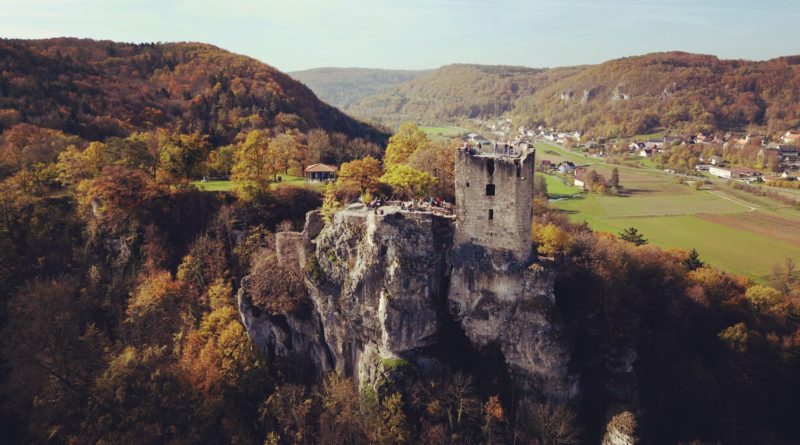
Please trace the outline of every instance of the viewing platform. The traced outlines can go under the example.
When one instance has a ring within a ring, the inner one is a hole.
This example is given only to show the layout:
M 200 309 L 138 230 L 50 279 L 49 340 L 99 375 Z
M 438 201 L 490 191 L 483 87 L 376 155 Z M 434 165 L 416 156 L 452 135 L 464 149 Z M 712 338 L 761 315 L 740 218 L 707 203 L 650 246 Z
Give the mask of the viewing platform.
M 485 158 L 502 158 L 521 159 L 527 157 L 527 155 L 535 150 L 533 144 L 525 143 L 521 143 L 516 145 L 505 143 L 501 144 L 496 142 L 492 144 L 483 144 L 479 143 L 474 145 L 465 144 L 461 149 L 471 156 Z

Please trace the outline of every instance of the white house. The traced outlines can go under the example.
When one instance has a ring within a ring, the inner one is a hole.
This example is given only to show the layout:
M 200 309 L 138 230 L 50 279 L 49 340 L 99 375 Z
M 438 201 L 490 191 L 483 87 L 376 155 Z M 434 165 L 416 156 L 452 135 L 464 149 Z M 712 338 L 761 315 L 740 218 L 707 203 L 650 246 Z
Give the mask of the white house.
M 564 173 L 569 173 L 574 171 L 576 167 L 575 168 L 575 164 L 569 161 L 568 161 L 561 163 L 558 168 L 559 172 Z
M 732 176 L 732 170 L 719 167 L 713 166 L 708 169 L 710 174 L 721 178 L 730 179 Z

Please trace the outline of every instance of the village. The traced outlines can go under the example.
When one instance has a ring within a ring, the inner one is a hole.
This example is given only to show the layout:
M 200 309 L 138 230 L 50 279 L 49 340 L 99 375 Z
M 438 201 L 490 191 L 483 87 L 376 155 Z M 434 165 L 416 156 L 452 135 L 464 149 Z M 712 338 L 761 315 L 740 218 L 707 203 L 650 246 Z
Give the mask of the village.
M 561 131 L 541 125 L 534 127 L 521 126 L 513 128 L 512 119 L 504 118 L 489 122 L 475 120 L 494 139 L 504 140 L 513 144 L 539 142 L 554 144 L 564 149 L 590 157 L 627 165 L 658 168 L 669 174 L 678 174 L 710 179 L 737 180 L 743 182 L 761 182 L 780 187 L 799 188 L 800 184 L 797 179 L 800 162 L 799 148 L 800 142 L 800 129 L 788 130 L 776 139 L 754 133 L 739 135 L 731 133 L 717 134 L 699 132 L 692 135 L 666 135 L 623 139 L 607 139 L 590 137 L 579 131 Z M 569 176 L 574 186 L 585 189 L 588 169 L 569 161 L 554 163 L 547 160 L 540 160 L 537 169 L 543 172 Z M 471 143 L 491 144 L 490 139 L 477 133 L 470 133 L 464 138 Z

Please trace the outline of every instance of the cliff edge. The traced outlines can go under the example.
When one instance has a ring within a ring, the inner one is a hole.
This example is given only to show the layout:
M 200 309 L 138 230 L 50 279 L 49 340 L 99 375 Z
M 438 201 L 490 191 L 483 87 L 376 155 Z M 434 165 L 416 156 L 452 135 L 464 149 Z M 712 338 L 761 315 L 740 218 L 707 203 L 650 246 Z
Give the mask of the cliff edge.
M 410 211 L 393 206 L 384 206 L 377 210 L 356 204 L 336 213 L 331 222 L 323 227 L 319 212 L 310 212 L 304 232 L 284 232 L 277 235 L 277 258 L 303 270 L 311 309 L 303 315 L 269 316 L 252 304 L 246 278 L 238 295 L 241 316 L 250 336 L 261 349 L 273 356 L 297 353 L 309 358 L 319 373 L 332 371 L 354 378 L 362 384 L 376 383 L 389 360 L 401 359 L 414 364 L 421 374 L 443 372 L 458 366 L 455 356 L 498 350 L 502 359 L 496 372 L 508 373 L 515 387 L 553 402 L 564 403 L 577 396 L 577 378 L 570 368 L 570 345 L 553 296 L 554 271 L 530 260 L 519 262 L 501 252 L 469 244 L 454 245 L 454 220 L 452 216 L 431 211 Z

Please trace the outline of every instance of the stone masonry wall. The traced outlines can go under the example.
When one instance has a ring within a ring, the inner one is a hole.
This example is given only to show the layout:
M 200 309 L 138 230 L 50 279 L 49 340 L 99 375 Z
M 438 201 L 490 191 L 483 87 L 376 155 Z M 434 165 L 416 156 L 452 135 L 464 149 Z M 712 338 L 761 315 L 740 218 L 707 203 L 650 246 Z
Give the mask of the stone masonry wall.
M 460 149 L 457 155 L 455 170 L 456 180 L 456 201 L 457 221 L 455 239 L 457 244 L 471 243 L 491 249 L 511 251 L 517 260 L 527 260 L 531 250 L 531 228 L 534 162 L 533 152 L 520 156 L 496 155 L 471 155 Z M 487 196 L 487 185 L 494 185 L 494 196 Z M 493 219 L 488 219 L 491 211 Z

